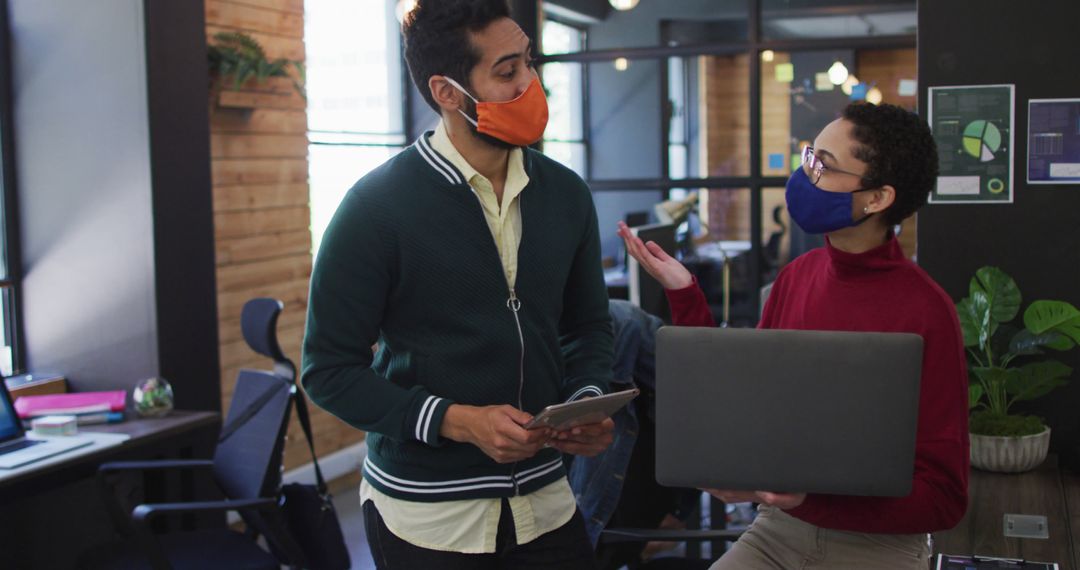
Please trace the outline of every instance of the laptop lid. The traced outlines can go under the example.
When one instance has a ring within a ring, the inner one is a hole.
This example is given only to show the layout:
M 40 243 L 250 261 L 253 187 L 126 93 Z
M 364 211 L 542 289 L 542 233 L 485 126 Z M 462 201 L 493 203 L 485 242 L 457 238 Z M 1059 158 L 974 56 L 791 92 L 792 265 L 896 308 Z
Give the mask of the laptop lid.
M 13 440 L 23 437 L 24 431 L 21 423 L 13 407 L 13 400 L 2 377 L 0 377 L 0 445 Z
M 668 486 L 878 496 L 907 496 L 912 485 L 923 341 L 915 334 L 663 327 L 657 337 L 657 481 Z

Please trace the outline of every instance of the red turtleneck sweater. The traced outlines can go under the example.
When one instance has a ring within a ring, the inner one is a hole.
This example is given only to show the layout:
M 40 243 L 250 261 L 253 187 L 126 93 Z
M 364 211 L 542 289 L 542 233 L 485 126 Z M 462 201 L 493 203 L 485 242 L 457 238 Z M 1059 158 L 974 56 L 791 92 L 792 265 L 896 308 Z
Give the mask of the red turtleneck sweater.
M 813 250 L 789 263 L 780 273 L 767 300 L 759 328 L 782 329 L 885 332 L 906 332 L 918 334 L 924 339 L 920 401 L 912 493 L 904 498 L 862 497 L 810 494 L 802 505 L 787 512 L 793 516 L 823 528 L 872 533 L 921 533 L 953 528 L 961 519 L 966 511 L 969 462 L 968 424 L 968 382 L 962 338 L 953 302 L 925 272 L 904 257 L 895 237 L 886 243 L 862 254 L 847 253 L 830 246 Z M 667 291 L 674 324 L 686 326 L 715 326 L 702 291 L 695 285 L 684 289 Z

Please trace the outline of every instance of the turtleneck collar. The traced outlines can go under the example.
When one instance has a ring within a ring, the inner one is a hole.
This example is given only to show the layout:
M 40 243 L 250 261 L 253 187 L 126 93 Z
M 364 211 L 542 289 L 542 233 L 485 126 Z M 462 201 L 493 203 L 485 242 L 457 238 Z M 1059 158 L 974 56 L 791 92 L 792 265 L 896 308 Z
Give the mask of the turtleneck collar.
M 826 235 L 826 249 L 830 260 L 829 269 L 833 275 L 843 278 L 855 278 L 863 276 L 870 276 L 893 269 L 905 264 L 907 260 L 897 239 L 894 235 L 890 235 L 887 241 L 881 245 L 861 253 L 851 253 L 836 249 Z

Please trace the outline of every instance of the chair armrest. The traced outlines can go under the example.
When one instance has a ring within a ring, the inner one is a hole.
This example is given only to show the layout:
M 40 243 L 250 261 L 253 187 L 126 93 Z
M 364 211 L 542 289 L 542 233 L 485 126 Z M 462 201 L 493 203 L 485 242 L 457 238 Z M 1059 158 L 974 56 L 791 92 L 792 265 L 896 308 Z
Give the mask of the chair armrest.
M 193 460 L 152 460 L 108 462 L 99 466 L 96 476 L 98 491 L 104 503 L 115 530 L 122 535 L 129 535 L 133 530 L 130 525 L 130 517 L 115 492 L 112 478 L 108 476 L 113 473 L 137 471 L 147 471 L 177 469 L 210 469 L 213 465 L 212 460 L 195 459 Z
M 191 459 L 189 460 L 153 460 L 108 462 L 99 466 L 98 471 L 99 475 L 105 473 L 123 471 L 177 469 L 209 468 L 213 466 L 213 461 L 208 459 Z
M 606 543 L 664 541 L 672 542 L 695 541 L 728 540 L 736 540 L 743 534 L 744 530 L 712 529 L 648 529 L 626 528 L 612 528 L 601 531 L 600 541 Z
M 151 519 L 160 515 L 205 512 L 221 512 L 253 509 L 263 511 L 270 511 L 278 509 L 278 500 L 272 496 L 264 498 L 197 502 L 142 504 L 137 506 L 132 512 L 132 519 L 138 523 L 145 524 Z

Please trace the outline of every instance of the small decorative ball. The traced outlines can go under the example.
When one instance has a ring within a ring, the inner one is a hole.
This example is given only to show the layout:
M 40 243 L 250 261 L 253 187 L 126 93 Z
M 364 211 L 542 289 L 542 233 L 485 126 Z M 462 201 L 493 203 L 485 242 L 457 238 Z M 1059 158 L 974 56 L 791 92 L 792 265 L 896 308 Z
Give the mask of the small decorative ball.
M 133 399 L 136 412 L 142 417 L 160 417 L 166 415 L 173 409 L 174 399 L 172 387 L 164 378 L 152 377 L 138 383 L 133 391 Z

